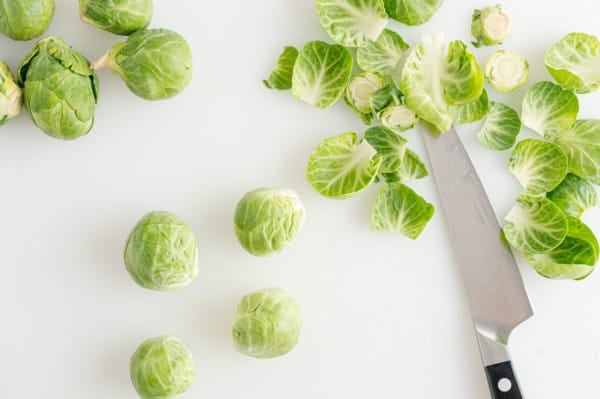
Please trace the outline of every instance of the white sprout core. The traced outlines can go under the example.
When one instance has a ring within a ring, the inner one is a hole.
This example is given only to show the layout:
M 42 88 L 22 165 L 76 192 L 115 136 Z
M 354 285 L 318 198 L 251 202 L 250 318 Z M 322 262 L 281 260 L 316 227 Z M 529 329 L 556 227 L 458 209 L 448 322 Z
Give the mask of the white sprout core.
M 486 74 L 491 83 L 497 88 L 508 90 L 511 90 L 523 84 L 527 78 L 528 70 L 528 66 L 526 62 L 519 54 L 509 51 L 500 50 L 494 53 L 486 64 Z
M 435 104 L 439 109 L 444 109 L 446 105 L 443 95 L 443 90 L 441 86 L 442 67 L 445 56 L 445 34 L 440 32 L 433 35 L 427 34 L 423 34 L 422 39 L 423 55 L 421 64 L 423 72 L 422 74 L 425 78 L 425 82 L 426 92 L 431 93 Z
M 8 116 L 9 119 L 16 116 L 20 113 L 22 105 L 22 98 L 23 94 L 21 90 L 15 85 L 14 89 L 8 92 L 6 98 L 0 93 L 0 116 Z
M 398 105 L 387 110 L 382 114 L 381 119 L 383 125 L 390 128 L 398 127 L 401 128 L 408 128 L 412 126 L 415 122 L 416 116 L 415 112 L 406 106 L 404 105 Z
M 506 37 L 510 33 L 511 25 L 511 19 L 509 15 L 501 11 L 490 13 L 482 22 L 484 30 L 491 39 L 500 41 Z
M 364 75 L 355 77 L 350 83 L 348 88 L 353 105 L 361 112 L 370 112 L 370 106 L 369 99 L 373 93 L 382 87 L 381 80 L 376 76 L 372 74 L 366 74 Z

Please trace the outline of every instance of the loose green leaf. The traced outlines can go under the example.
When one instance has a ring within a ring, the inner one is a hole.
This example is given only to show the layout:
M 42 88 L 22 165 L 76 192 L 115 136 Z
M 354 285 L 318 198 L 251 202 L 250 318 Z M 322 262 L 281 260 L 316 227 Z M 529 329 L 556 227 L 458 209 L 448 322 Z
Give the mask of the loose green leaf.
M 292 88 L 292 75 L 294 66 L 299 53 L 295 47 L 290 46 L 286 46 L 280 56 L 276 65 L 270 75 L 266 80 L 263 80 L 264 85 L 269 89 L 282 90 L 287 90 Z
M 565 134 L 557 138 L 555 142 L 563 148 L 567 154 L 569 161 L 569 171 L 574 174 L 585 179 L 589 180 L 595 184 L 600 184 L 600 120 L 593 120 L 577 120 Z
M 476 100 L 466 104 L 452 106 L 452 113 L 455 124 L 466 124 L 473 123 L 482 119 L 483 119 L 488 112 L 489 108 L 489 99 L 486 90 L 484 89 L 480 97 Z
M 429 20 L 436 13 L 443 3 L 443 0 L 385 0 L 385 8 L 390 17 L 404 24 L 411 26 L 421 25 Z
M 382 188 L 376 198 L 371 215 L 371 228 L 374 230 L 396 232 L 400 233 L 414 240 L 421 234 L 434 213 L 434 206 L 429 203 L 406 185 L 399 183 L 390 183 Z
M 544 81 L 532 85 L 527 91 L 523 99 L 521 120 L 523 124 L 537 133 L 548 139 L 553 139 L 562 135 L 572 126 L 576 119 L 579 108 L 577 96 L 571 92 L 563 89 L 559 86 L 551 82 Z
M 575 217 L 581 217 L 584 212 L 590 208 L 595 207 L 600 205 L 600 203 L 597 192 L 594 186 L 586 180 L 569 173 L 561 183 L 553 190 L 547 194 L 547 198 L 553 202 L 567 215 Z
M 400 135 L 385 127 L 381 126 L 376 126 L 368 129 L 365 133 L 364 139 L 373 147 L 382 158 L 380 169 L 380 172 L 385 173 L 394 172 L 400 167 L 408 141 Z
M 485 63 L 484 72 L 486 80 L 499 92 L 505 93 L 513 91 L 525 84 L 528 80 L 529 66 L 528 62 L 520 55 L 512 51 L 504 50 L 498 50 L 491 55 Z
M 382 173 L 383 178 L 387 183 L 400 182 L 406 182 L 411 180 L 420 179 L 428 176 L 429 174 L 426 166 L 419 156 L 408 148 L 406 148 L 398 169 L 390 173 Z
M 153 4 L 152 0 L 79 0 L 81 20 L 103 30 L 120 35 L 129 35 L 139 30 L 144 29 L 149 25 L 152 19 L 153 11 Z
M 0 0 L 0 33 L 5 35 L 14 40 L 27 41 L 40 36 L 46 31 L 53 18 L 55 10 L 55 0 Z
M 567 157 L 563 150 L 557 145 L 549 142 L 535 139 L 526 139 L 521 141 L 517 144 L 510 157 L 508 165 L 508 169 L 517 179 L 526 190 L 528 194 L 536 195 L 552 191 L 565 177 L 567 173 L 568 163 Z
M 515 110 L 501 103 L 491 101 L 490 108 L 483 126 L 477 134 L 477 138 L 482 145 L 493 150 L 506 150 L 512 147 L 515 143 L 518 135 L 521 129 L 521 122 Z
M 410 47 L 402 38 L 399 34 L 389 29 L 385 29 L 376 41 L 368 43 L 366 46 L 358 48 L 356 55 L 359 67 L 365 71 L 369 71 L 379 73 L 383 75 L 393 75 L 402 57 Z
M 472 16 L 471 33 L 474 39 L 472 43 L 475 47 L 488 46 L 499 44 L 510 34 L 511 28 L 511 19 L 509 15 L 503 11 L 501 5 L 497 5 L 479 9 L 475 9 Z
M 371 94 L 370 99 L 370 104 L 372 109 L 375 113 L 379 113 L 389 105 L 392 104 L 402 104 L 404 103 L 403 99 L 404 95 L 400 90 L 396 88 L 394 84 L 387 84 L 387 85 L 376 91 Z
M 338 199 L 348 198 L 362 191 L 373 182 L 381 166 L 382 158 L 365 139 L 359 143 L 357 132 L 347 132 L 326 139 L 320 143 L 310 157 L 307 168 L 307 179 L 316 191 L 326 197 Z

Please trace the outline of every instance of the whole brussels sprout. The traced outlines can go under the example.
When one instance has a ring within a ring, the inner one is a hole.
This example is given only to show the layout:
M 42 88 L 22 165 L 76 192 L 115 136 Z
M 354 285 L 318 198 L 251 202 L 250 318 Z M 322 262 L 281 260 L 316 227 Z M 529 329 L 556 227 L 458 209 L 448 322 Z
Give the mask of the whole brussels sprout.
M 115 34 L 124 35 L 128 35 L 138 30 L 146 28 L 151 22 L 153 11 L 153 5 L 152 0 L 79 0 L 80 12 L 82 21 L 86 22 L 98 28 Z
M 124 254 L 124 259 L 127 271 L 133 280 L 143 288 L 163 291 L 180 289 L 188 285 L 194 279 L 198 272 L 197 259 L 197 243 L 191 228 L 182 220 L 172 213 L 161 211 L 155 211 L 147 214 L 136 224 L 128 238 Z
M 192 76 L 192 54 L 191 49 L 185 39 L 176 32 L 165 29 L 151 29 L 137 31 L 127 38 L 125 42 L 116 44 L 103 57 L 92 64 L 93 69 L 109 68 L 120 76 L 132 92 L 142 98 L 149 100 L 158 100 L 170 98 L 181 92 L 190 83 Z
M 300 307 L 293 297 L 280 288 L 267 288 L 244 296 L 238 306 L 232 329 L 232 334 L 235 348 L 242 353 L 255 358 L 271 358 L 280 356 L 290 352 L 296 345 L 302 328 L 302 317 Z
M 0 61 L 0 125 L 4 124 L 11 118 L 18 115 L 20 113 L 22 106 L 22 91 L 15 81 L 12 73 L 9 68 L 4 62 Z
M 32 51 L 21 64 L 17 71 L 17 79 L 24 92 L 24 105 L 36 125 L 47 134 L 52 137 L 67 140 L 73 140 L 85 135 L 90 131 L 93 125 L 99 87 L 97 77 L 90 67 L 88 60 L 69 46 L 61 37 L 51 36 L 38 42 Z
M 303 225 L 305 218 L 305 210 L 296 193 L 288 189 L 265 188 L 259 188 L 244 195 L 237 205 L 234 217 L 234 224 L 236 236 L 243 248 L 253 255 L 264 256 L 279 252 L 295 238 Z
M 130 377 L 133 385 L 140 397 L 144 399 L 163 399 L 174 398 L 184 393 L 191 385 L 195 377 L 195 371 L 192 356 L 189 349 L 177 338 L 172 336 L 162 336 L 145 340 L 137 349 L 130 359 Z
M 0 32 L 13 39 L 23 41 L 30 40 L 39 36 L 46 31 L 53 18 L 55 8 L 55 4 L 54 0 L 0 0 Z

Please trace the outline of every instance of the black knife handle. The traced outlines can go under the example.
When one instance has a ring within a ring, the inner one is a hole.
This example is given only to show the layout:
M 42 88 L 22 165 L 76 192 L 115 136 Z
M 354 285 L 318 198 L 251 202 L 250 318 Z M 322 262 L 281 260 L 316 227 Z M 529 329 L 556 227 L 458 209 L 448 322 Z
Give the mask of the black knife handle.
M 485 369 L 490 391 L 492 394 L 492 399 L 522 399 L 522 397 L 512 365 L 510 361 L 500 362 L 486 367 Z

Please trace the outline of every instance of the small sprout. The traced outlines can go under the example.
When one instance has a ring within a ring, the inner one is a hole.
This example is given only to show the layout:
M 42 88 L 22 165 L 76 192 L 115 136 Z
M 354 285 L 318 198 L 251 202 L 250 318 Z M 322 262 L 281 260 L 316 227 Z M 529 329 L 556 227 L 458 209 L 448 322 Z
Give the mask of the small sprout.
M 178 338 L 171 336 L 162 336 L 147 339 L 139 346 L 130 359 L 130 375 L 131 381 L 139 396 L 143 399 L 162 399 L 178 397 L 189 389 L 195 377 L 195 371 L 191 352 Z
M 305 210 L 300 200 L 295 192 L 284 189 L 260 188 L 245 194 L 237 205 L 234 217 L 235 233 L 242 247 L 252 254 L 258 256 L 270 255 L 280 251 L 295 239 L 302 227 L 305 219 Z
M 43 34 L 49 26 L 53 18 L 55 10 L 55 0 L 0 0 L 0 32 L 13 40 L 26 41 L 36 38 Z
M 162 291 L 181 289 L 189 284 L 194 279 L 198 272 L 197 257 L 197 243 L 191 228 L 177 216 L 171 213 L 162 211 L 155 211 L 147 214 L 136 224 L 129 236 L 124 253 L 125 266 L 132 279 L 143 288 Z
M 517 137 L 521 129 L 521 122 L 516 111 L 510 107 L 504 104 L 491 101 L 490 108 L 487 117 L 480 131 L 476 134 L 477 138 L 482 145 L 490 149 L 500 151 L 509 149 L 515 144 Z
M 390 17 L 406 25 L 413 26 L 424 24 L 426 22 L 436 13 L 443 3 L 443 0 L 384 0 L 386 11 Z
M 373 110 L 370 101 L 371 95 L 384 87 L 384 81 L 382 77 L 377 74 L 369 72 L 364 72 L 360 74 L 352 77 L 346 89 L 344 98 L 347 104 L 364 120 L 367 125 L 371 123 Z
M 593 207 L 600 206 L 600 201 L 596 189 L 590 182 L 575 175 L 569 173 L 561 183 L 553 190 L 547 194 L 547 198 L 557 205 L 566 215 L 580 218 L 585 211 Z
M 409 48 L 409 45 L 404 41 L 400 35 L 393 30 L 385 29 L 376 41 L 370 42 L 366 46 L 358 48 L 356 54 L 357 63 L 362 70 L 379 73 L 385 76 L 392 76 L 395 72 L 402 58 Z
M 23 95 L 21 88 L 17 84 L 12 73 L 9 68 L 4 62 L 0 61 L 0 125 L 5 124 L 9 119 L 19 115 L 22 107 Z
M 474 10 L 472 18 L 471 33 L 474 39 L 472 43 L 475 47 L 488 46 L 499 44 L 510 34 L 511 28 L 511 20 L 510 15 L 503 11 L 500 5 Z
M 580 177 L 588 180 L 595 184 L 600 185 L 600 120 L 585 119 L 575 121 L 573 125 L 566 131 L 566 133 L 555 139 L 556 143 L 561 146 L 566 153 L 569 161 L 569 171 L 574 174 Z
M 192 76 L 192 54 L 191 49 L 185 39 L 176 32 L 165 29 L 149 29 L 138 31 L 129 36 L 125 42 L 116 44 L 101 58 L 91 65 L 94 70 L 108 68 L 119 75 L 124 81 L 128 88 L 136 95 L 147 100 L 158 100 L 170 98 L 178 94 L 190 83 Z
M 485 117 L 489 110 L 490 104 L 486 89 L 484 89 L 481 95 L 478 99 L 463 105 L 458 105 L 452 106 L 452 112 L 455 125 L 456 124 L 466 124 L 473 123 L 482 119 Z
M 263 80 L 264 85 L 269 89 L 282 90 L 287 90 L 292 88 L 292 76 L 295 63 L 299 53 L 295 47 L 287 46 L 280 55 L 276 64 L 269 77 L 265 80 Z
M 302 326 L 302 316 L 300 307 L 294 298 L 280 288 L 268 288 L 244 296 L 238 305 L 232 329 L 232 334 L 234 346 L 239 352 L 252 357 L 264 359 L 285 355 L 295 347 L 299 338 Z
M 528 62 L 521 56 L 514 52 L 506 50 L 498 50 L 491 55 L 485 64 L 484 71 L 486 80 L 499 92 L 510 92 L 527 83 L 529 66 Z
M 79 0 L 79 4 L 81 20 L 103 30 L 120 35 L 129 35 L 136 31 L 146 28 L 151 22 L 153 11 L 153 5 L 152 0 Z

